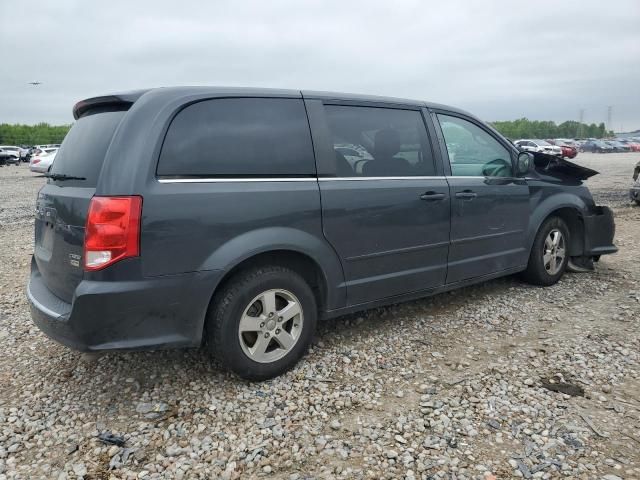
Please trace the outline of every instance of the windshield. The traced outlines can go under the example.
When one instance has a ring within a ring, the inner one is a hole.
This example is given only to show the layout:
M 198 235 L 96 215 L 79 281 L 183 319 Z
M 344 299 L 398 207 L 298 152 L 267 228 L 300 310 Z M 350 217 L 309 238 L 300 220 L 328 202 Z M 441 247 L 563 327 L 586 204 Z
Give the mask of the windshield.
M 543 140 L 536 140 L 536 143 L 541 146 L 547 146 L 551 145 L 550 143 Z
M 98 113 L 82 117 L 75 123 L 65 138 L 57 154 L 51 173 L 79 177 L 84 177 L 85 180 L 77 180 L 77 186 L 95 187 L 101 170 L 105 155 L 116 128 L 126 112 L 121 111 Z M 67 181 L 64 186 L 72 186 Z

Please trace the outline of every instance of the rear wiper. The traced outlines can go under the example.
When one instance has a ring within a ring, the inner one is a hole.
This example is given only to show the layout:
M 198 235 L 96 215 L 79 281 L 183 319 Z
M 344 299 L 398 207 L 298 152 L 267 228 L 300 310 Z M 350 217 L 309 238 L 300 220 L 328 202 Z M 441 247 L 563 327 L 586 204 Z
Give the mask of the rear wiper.
M 44 176 L 48 178 L 50 178 L 57 181 L 72 180 L 86 180 L 86 178 L 84 177 L 72 176 L 63 174 L 51 173 L 45 173 Z

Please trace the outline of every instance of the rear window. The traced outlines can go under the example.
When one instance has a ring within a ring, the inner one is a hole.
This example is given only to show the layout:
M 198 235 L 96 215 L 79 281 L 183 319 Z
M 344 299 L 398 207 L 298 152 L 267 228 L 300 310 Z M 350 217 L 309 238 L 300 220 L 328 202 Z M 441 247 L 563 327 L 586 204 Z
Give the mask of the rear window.
M 116 129 L 126 112 L 122 111 L 104 112 L 82 116 L 74 125 L 66 136 L 58 151 L 50 173 L 62 174 L 77 177 L 83 177 L 87 180 L 73 180 L 64 182 L 65 186 L 77 185 L 78 186 L 95 187 L 103 164 L 106 152 Z
M 168 129 L 158 163 L 157 174 L 162 177 L 272 177 L 315 176 L 315 165 L 309 128 L 303 101 L 296 99 L 259 98 L 228 98 L 202 101 L 185 107 L 175 118 Z

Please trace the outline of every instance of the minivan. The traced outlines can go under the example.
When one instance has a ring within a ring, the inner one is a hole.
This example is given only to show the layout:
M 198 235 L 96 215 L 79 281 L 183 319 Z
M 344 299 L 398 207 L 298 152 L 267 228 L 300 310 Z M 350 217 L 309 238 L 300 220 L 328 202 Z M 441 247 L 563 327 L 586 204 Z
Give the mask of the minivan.
M 601 255 L 615 252 L 613 215 L 609 208 L 596 206 L 583 180 L 598 172 L 546 155 L 522 152 L 490 126 L 460 109 L 420 101 L 347 94 L 284 90 L 205 87 L 179 87 L 142 90 L 87 99 L 74 105 L 75 123 L 64 140 L 36 202 L 35 247 L 27 293 L 34 322 L 52 339 L 82 352 L 204 345 L 221 364 L 245 379 L 264 380 L 290 369 L 307 350 L 318 320 L 429 295 L 517 272 L 535 285 L 553 285 L 568 268 L 588 271 Z

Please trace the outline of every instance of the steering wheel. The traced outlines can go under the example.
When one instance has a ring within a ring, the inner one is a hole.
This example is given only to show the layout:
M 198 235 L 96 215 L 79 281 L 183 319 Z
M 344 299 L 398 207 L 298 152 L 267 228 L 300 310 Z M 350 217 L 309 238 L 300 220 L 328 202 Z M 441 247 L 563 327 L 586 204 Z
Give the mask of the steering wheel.
M 512 167 L 511 163 L 501 158 L 499 158 L 489 162 L 483 166 L 482 172 L 484 176 L 493 177 L 506 177 L 511 176 L 512 172 Z

